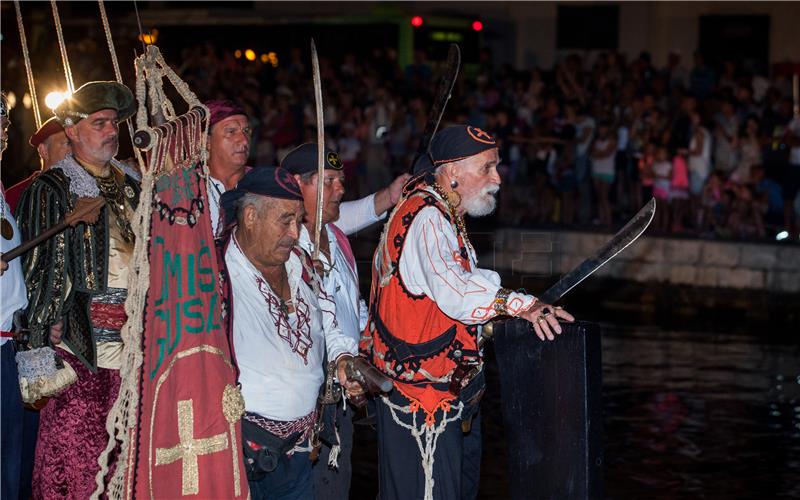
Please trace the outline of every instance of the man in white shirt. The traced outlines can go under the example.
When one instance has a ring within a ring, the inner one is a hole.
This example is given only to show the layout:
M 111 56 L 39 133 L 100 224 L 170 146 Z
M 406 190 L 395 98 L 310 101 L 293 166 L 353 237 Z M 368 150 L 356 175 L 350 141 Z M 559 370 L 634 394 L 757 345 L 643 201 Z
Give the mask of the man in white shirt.
M 0 385 L 2 385 L 2 398 L 0 402 L 0 442 L 2 446 L 0 465 L 1 482 L 0 487 L 4 498 L 17 498 L 19 493 L 22 456 L 23 408 L 19 386 L 15 352 L 11 337 L 14 313 L 27 305 L 26 289 L 19 258 L 8 263 L 0 260 L 0 331 Z M 0 187 L 0 254 L 7 252 L 20 244 L 20 233 L 10 208 L 5 199 L 4 188 Z M 7 131 L 9 124 L 7 99 L 3 93 L 0 99 L 0 159 L 7 144 Z
M 250 167 L 246 166 L 252 133 L 245 110 L 233 101 L 225 100 L 213 100 L 205 103 L 210 113 L 209 121 L 208 164 L 210 174 L 208 178 L 208 197 L 213 233 L 218 234 L 220 198 L 224 192 L 233 189 Z M 384 218 L 387 210 L 396 203 L 408 178 L 406 175 L 397 177 L 388 187 L 364 198 L 342 204 L 339 226 L 346 234 L 352 234 Z
M 480 441 L 479 402 L 484 388 L 483 357 L 479 341 L 482 325 L 499 315 L 527 318 L 542 341 L 560 333 L 559 318 L 570 321 L 574 318 L 563 310 L 538 301 L 535 297 L 503 288 L 498 273 L 479 267 L 462 218 L 467 214 L 476 218 L 493 212 L 500 183 L 497 167 L 499 160 L 495 139 L 478 128 L 462 125 L 442 129 L 433 138 L 429 154 L 415 166 L 416 184 L 410 187 L 388 221 L 374 259 L 369 321 L 360 343 L 360 350 L 379 370 L 394 381 L 394 390 L 377 401 L 380 499 L 389 500 L 412 498 L 457 500 L 476 497 L 480 472 Z
M 224 257 L 230 292 L 232 320 L 232 342 L 246 409 L 243 424 L 245 458 L 252 499 L 279 499 L 312 498 L 313 492 L 309 448 L 302 445 L 310 439 L 318 414 L 317 400 L 320 388 L 325 380 L 325 358 L 335 363 L 337 376 L 349 395 L 359 395 L 363 392 L 358 384 L 347 380 L 345 366 L 357 350 L 357 340 L 343 333 L 337 322 L 335 304 L 320 283 L 309 257 L 297 245 L 305 212 L 300 188 L 290 173 L 281 168 L 261 167 L 252 169 L 241 178 L 236 188 L 223 194 L 221 202 L 225 223 L 222 239 L 227 242 Z
M 345 192 L 345 176 L 342 162 L 337 154 L 326 147 L 323 155 L 325 162 L 323 183 L 322 230 L 320 234 L 318 270 L 322 269 L 324 291 L 335 301 L 338 323 L 343 333 L 357 342 L 366 323 L 366 306 L 360 298 L 358 273 L 354 256 L 346 235 L 334 222 L 339 218 L 341 200 Z M 343 405 L 336 405 L 336 424 L 339 438 L 340 450 L 336 468 L 329 466 L 330 447 L 323 446 L 320 457 L 313 470 L 315 488 L 314 492 L 316 500 L 348 498 L 352 471 L 351 458 L 353 439 L 353 410 Z M 293 174 L 303 195 L 306 218 L 300 230 L 299 245 L 311 256 L 314 252 L 313 234 L 317 212 L 316 208 L 318 181 L 318 149 L 316 143 L 306 143 L 289 152 L 280 165 Z

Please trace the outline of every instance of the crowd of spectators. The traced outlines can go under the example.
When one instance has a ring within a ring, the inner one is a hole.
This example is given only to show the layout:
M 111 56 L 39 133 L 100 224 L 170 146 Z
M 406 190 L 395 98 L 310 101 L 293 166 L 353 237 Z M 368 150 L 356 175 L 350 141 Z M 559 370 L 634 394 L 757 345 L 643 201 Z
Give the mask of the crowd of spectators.
M 734 61 L 726 61 L 719 70 L 708 66 L 699 52 L 689 67 L 673 52 L 664 68 L 656 68 L 646 52 L 629 61 L 617 53 L 600 53 L 590 60 L 574 53 L 550 69 L 532 68 L 520 69 L 494 64 L 489 50 L 482 50 L 478 63 L 463 67 L 442 123 L 469 123 L 494 135 L 499 141 L 503 182 L 497 215 L 498 224 L 613 228 L 623 223 L 653 195 L 660 206 L 653 230 L 665 233 L 708 237 L 754 239 L 773 238 L 784 230 L 796 240 L 800 226 L 800 118 L 794 116 L 790 77 L 769 78 L 745 71 Z M 396 174 L 407 171 L 426 123 L 438 71 L 422 50 L 415 53 L 413 63 L 401 68 L 394 48 L 375 48 L 366 56 L 320 48 L 326 141 L 339 152 L 346 169 L 349 198 L 358 197 L 387 185 Z M 252 120 L 251 164 L 275 165 L 293 146 L 316 139 L 314 98 L 308 54 L 298 48 L 274 58 L 249 60 L 239 52 L 221 50 L 210 41 L 172 53 L 165 51 L 168 61 L 201 99 L 234 98 L 244 105 Z M 74 65 L 89 59 L 76 56 Z
M 692 68 L 685 67 L 678 53 L 672 53 L 665 68 L 655 68 L 646 52 L 628 63 L 617 53 L 601 53 L 592 62 L 573 54 L 551 69 L 516 70 L 506 65 L 494 66 L 489 51 L 483 51 L 479 63 L 462 71 L 444 122 L 472 124 L 499 138 L 504 184 L 498 210 L 498 223 L 512 225 L 557 225 L 613 227 L 624 222 L 653 195 L 660 205 L 654 231 L 725 238 L 770 239 L 785 229 L 796 237 L 800 215 L 800 118 L 794 118 L 790 79 L 747 74 L 732 61 L 726 62 L 718 74 L 696 53 Z M 375 49 L 368 58 L 347 54 L 337 59 L 320 59 L 327 142 L 339 151 L 347 172 L 349 196 L 356 197 L 386 185 L 394 175 L 407 170 L 425 125 L 436 73 L 423 51 L 415 53 L 413 64 L 400 68 L 394 49 Z M 315 137 L 314 101 L 308 57 L 296 48 L 277 64 L 248 61 L 207 44 L 183 50 L 179 72 L 201 96 L 211 98 L 236 97 L 247 107 L 253 120 L 252 160 L 256 164 L 275 164 L 291 147 Z

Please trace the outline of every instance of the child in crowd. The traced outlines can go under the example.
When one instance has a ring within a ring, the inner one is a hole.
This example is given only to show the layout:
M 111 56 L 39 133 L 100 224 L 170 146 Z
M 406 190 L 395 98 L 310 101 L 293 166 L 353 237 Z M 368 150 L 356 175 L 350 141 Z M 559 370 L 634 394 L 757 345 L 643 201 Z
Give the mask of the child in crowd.
M 703 189 L 701 197 L 701 206 L 698 215 L 697 226 L 701 233 L 714 225 L 714 215 L 720 215 L 723 208 L 723 185 L 721 176 L 719 172 L 713 171 L 710 175 Z
M 656 145 L 653 143 L 648 143 L 645 147 L 638 160 L 638 167 L 640 183 L 640 194 L 642 201 L 648 201 L 653 195 L 653 188 L 654 178 L 653 165 L 655 161 L 655 153 Z
M 690 182 L 689 179 L 689 171 L 686 159 L 687 150 L 679 150 L 678 154 L 673 157 L 671 179 L 668 198 L 672 209 L 672 232 L 679 232 L 683 231 L 683 221 L 686 211 L 689 195 Z
M 617 140 L 611 133 L 611 128 L 609 122 L 603 121 L 598 125 L 598 133 L 591 149 L 591 169 L 597 204 L 598 223 L 602 226 L 612 226 L 612 215 L 609 197 L 610 186 L 614 183 L 615 172 L 616 144 Z
M 657 146 L 655 160 L 652 166 L 653 175 L 654 175 L 652 192 L 658 203 L 658 208 L 656 212 L 656 217 L 657 221 L 656 228 L 661 231 L 666 231 L 669 227 L 669 204 L 670 188 L 672 181 L 672 163 L 669 158 L 669 153 L 666 146 Z
M 762 238 L 765 236 L 765 232 L 761 210 L 761 204 L 754 200 L 753 193 L 750 186 L 746 185 L 742 185 L 732 184 L 730 189 L 734 196 L 728 221 L 727 228 L 733 236 L 741 238 L 750 238 L 757 237 Z

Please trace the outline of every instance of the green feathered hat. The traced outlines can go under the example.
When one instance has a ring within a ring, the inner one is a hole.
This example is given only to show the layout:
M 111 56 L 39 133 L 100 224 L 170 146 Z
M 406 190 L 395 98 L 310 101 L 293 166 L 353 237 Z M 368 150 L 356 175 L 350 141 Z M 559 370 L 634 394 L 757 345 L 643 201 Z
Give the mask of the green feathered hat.
M 57 118 L 63 126 L 70 126 L 98 111 L 106 109 L 112 109 L 118 112 L 118 123 L 132 116 L 136 111 L 136 103 L 132 92 L 124 85 L 111 81 L 96 81 L 84 84 L 79 88 L 68 98 L 63 101 L 54 111 Z

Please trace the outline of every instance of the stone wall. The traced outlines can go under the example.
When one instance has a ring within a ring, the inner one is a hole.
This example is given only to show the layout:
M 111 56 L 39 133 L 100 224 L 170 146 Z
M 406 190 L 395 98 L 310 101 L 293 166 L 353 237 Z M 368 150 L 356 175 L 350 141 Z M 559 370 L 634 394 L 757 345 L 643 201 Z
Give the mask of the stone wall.
M 597 276 L 644 282 L 658 282 L 679 285 L 719 288 L 748 289 L 790 293 L 800 292 L 800 246 L 794 245 L 729 242 L 650 237 L 642 237 L 596 272 Z M 564 274 L 579 264 L 609 240 L 612 235 L 593 233 L 536 231 L 513 229 L 498 229 L 492 236 L 495 250 L 480 256 L 480 266 L 536 277 L 546 277 Z

